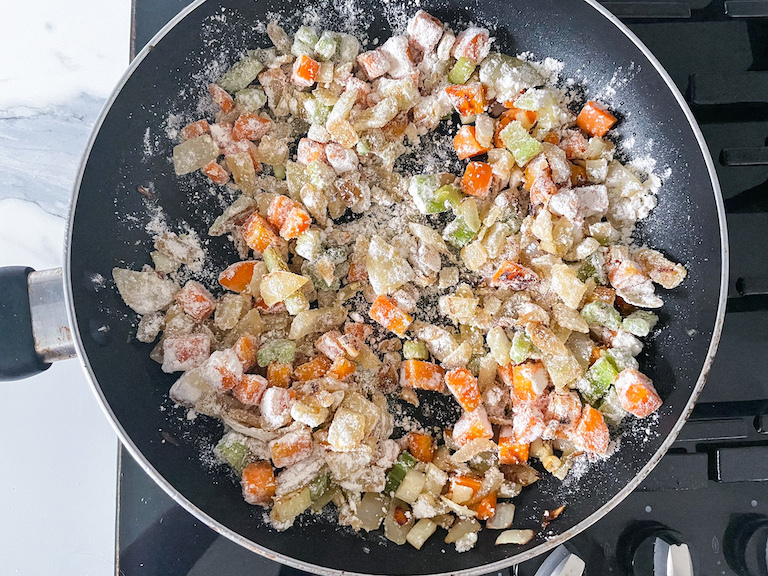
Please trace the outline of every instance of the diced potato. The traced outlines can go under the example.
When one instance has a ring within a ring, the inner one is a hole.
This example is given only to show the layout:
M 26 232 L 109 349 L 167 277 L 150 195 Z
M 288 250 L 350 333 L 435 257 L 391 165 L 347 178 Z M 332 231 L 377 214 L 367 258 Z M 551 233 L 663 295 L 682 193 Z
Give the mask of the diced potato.
M 528 529 L 524 530 L 508 530 L 500 534 L 497 538 L 495 542 L 496 545 L 511 544 L 516 544 L 521 545 L 526 544 L 531 540 L 532 540 L 535 534 L 533 530 Z
M 234 154 L 226 155 L 227 164 L 231 171 L 234 180 L 244 194 L 253 196 L 257 193 L 256 176 L 256 172 L 253 160 L 249 152 L 241 152 Z
M 365 435 L 365 418 L 362 416 L 346 408 L 339 408 L 335 414 L 328 431 L 328 442 L 335 451 L 344 452 L 354 450 L 359 446 Z
M 283 301 L 289 296 L 298 290 L 310 280 L 304 276 L 282 271 L 271 272 L 264 276 L 260 284 L 260 289 L 261 297 L 267 306 L 272 306 Z
M 190 139 L 174 147 L 173 155 L 174 169 L 177 175 L 181 175 L 191 173 L 202 168 L 211 162 L 216 160 L 220 154 L 219 149 L 210 134 L 204 134 L 201 136 Z
M 250 297 L 240 294 L 225 294 L 218 303 L 215 311 L 214 322 L 215 326 L 222 330 L 228 330 L 234 328 L 249 309 L 250 307 Z
M 149 314 L 168 307 L 172 302 L 179 289 L 178 285 L 170 279 L 163 279 L 153 272 L 149 271 L 136 271 L 114 268 L 112 274 L 119 293 L 127 305 L 140 314 Z
M 418 550 L 419 550 L 430 536 L 436 531 L 437 525 L 431 519 L 423 518 L 416 523 L 406 536 L 407 541 Z
M 479 271 L 488 260 L 488 252 L 483 244 L 479 241 L 475 241 L 461 249 L 461 258 L 467 268 L 473 271 Z
M 578 279 L 576 271 L 564 264 L 558 264 L 552 267 L 552 288 L 567 306 L 573 309 L 578 308 L 586 291 L 586 285 Z
M 412 469 L 407 472 L 405 477 L 398 488 L 394 496 L 407 503 L 412 504 L 423 490 L 425 483 L 425 474 L 414 469 Z
M 340 306 L 329 307 L 303 311 L 296 315 L 291 325 L 288 337 L 293 340 L 298 340 L 309 334 L 316 333 L 326 332 L 341 325 L 346 320 L 347 310 Z
M 496 326 L 489 331 L 486 338 L 492 355 L 499 366 L 506 366 L 510 361 L 510 352 L 511 344 L 503 328 Z
M 297 492 L 291 493 L 275 500 L 270 516 L 271 520 L 278 525 L 291 524 L 296 517 L 309 508 L 312 503 L 310 489 L 308 486 Z
M 441 296 L 439 299 L 439 307 L 440 313 L 450 318 L 457 323 L 469 323 L 477 312 L 479 304 L 479 299 L 475 298 L 467 298 L 456 296 Z
M 374 235 L 370 241 L 366 262 L 369 280 L 376 294 L 391 294 L 403 285 L 412 280 L 414 276 L 413 270 L 406 260 L 402 258 L 394 247 L 378 235 Z

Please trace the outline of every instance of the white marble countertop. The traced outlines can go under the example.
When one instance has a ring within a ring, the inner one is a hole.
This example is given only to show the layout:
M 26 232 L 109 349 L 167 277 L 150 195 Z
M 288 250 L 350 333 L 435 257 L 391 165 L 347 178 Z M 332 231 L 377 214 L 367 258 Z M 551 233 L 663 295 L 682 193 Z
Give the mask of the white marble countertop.
M 130 0 L 71 0 L 63 3 L 46 0 L 27 0 L 4 14 L 0 26 L 0 140 L 0 266 L 25 265 L 41 269 L 61 266 L 66 216 L 79 161 L 93 123 L 103 103 L 129 62 Z M 57 363 L 46 372 L 24 381 L 0 383 L 5 401 L 0 427 L 0 562 L 2 574 L 84 576 L 114 574 L 117 453 L 118 440 L 101 410 L 77 360 Z

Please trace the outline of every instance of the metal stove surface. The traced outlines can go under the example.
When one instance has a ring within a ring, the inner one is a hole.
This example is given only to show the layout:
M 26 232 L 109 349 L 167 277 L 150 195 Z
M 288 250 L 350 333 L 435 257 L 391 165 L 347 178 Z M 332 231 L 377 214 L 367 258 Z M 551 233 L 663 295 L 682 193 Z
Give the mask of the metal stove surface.
M 605 2 L 653 51 L 685 94 L 699 122 L 715 160 L 726 205 L 731 247 L 731 283 L 724 331 L 717 356 L 700 401 L 673 448 L 641 486 L 606 517 L 567 543 L 568 550 L 584 561 L 586 576 L 616 575 L 767 576 L 766 549 L 768 542 L 768 29 L 768 0 L 692 0 L 686 1 Z M 124 576 L 281 575 L 305 574 L 255 555 L 215 533 L 174 503 L 140 468 L 125 451 L 121 452 L 118 513 L 117 573 Z M 184 0 L 134 0 L 132 46 L 139 49 L 188 2 Z M 535 576 L 581 574 L 579 562 L 541 567 L 547 556 L 504 570 L 500 575 Z M 689 552 L 691 565 L 679 553 L 683 543 Z

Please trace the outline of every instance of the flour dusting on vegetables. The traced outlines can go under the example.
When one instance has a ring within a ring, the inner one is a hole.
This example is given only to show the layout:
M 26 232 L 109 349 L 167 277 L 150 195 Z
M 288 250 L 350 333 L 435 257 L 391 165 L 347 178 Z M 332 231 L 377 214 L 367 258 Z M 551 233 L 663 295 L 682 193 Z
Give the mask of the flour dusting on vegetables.
M 337 509 L 339 524 L 366 531 L 382 529 L 388 540 L 420 548 L 441 526 L 458 551 L 472 549 L 482 528 L 500 531 L 496 544 L 527 544 L 535 533 L 516 525 L 514 498 L 545 471 L 563 481 L 571 470 L 612 453 L 622 419 L 651 417 L 663 402 L 635 359 L 659 319 L 650 310 L 664 305 L 655 288 L 674 289 L 687 273 L 659 252 L 631 244 L 633 226 L 654 208 L 660 180 L 621 164 L 608 137 L 618 118 L 598 100 L 579 105 L 572 91 L 558 83 L 561 63 L 495 53 L 490 30 L 474 26 L 456 32 L 421 9 L 408 23 L 407 33 L 362 46 L 354 36 L 304 25 L 290 35 L 274 21 L 264 28 L 274 47 L 252 50 L 211 84 L 202 109 L 218 111 L 183 127 L 176 116 L 168 135 L 177 141 L 172 160 L 179 177 L 240 192 L 207 233 L 232 239 L 241 259 L 221 268 L 215 294 L 195 280 L 180 282 L 202 267 L 205 254 L 196 235 L 156 229 L 152 265 L 138 271 L 115 268 L 112 276 L 125 303 L 141 315 L 136 338 L 156 345 L 150 354 L 166 373 L 182 373 L 169 392 L 173 400 L 227 425 L 214 453 L 240 477 L 244 502 L 265 508 L 274 527 L 287 530 L 299 515 Z M 395 396 L 429 414 L 438 395 L 448 395 L 459 418 L 429 427 L 393 408 Z M 564 510 L 548 511 L 548 523 Z

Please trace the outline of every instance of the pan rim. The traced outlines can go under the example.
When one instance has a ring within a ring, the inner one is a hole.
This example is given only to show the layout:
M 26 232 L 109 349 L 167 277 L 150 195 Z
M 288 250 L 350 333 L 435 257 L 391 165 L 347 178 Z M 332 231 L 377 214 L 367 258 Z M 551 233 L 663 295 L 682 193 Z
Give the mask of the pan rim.
M 683 112 L 696 139 L 708 170 L 715 198 L 720 236 L 721 278 L 717 312 L 711 340 L 701 371 L 688 401 L 678 419 L 662 444 L 634 478 L 612 498 L 589 516 L 563 533 L 531 549 L 492 563 L 448 573 L 433 573 L 429 576 L 479 576 L 523 562 L 553 549 L 589 527 L 622 502 L 648 475 L 669 449 L 687 420 L 702 390 L 711 367 L 721 337 L 725 314 L 729 276 L 729 252 L 727 226 L 724 203 L 713 160 L 701 130 L 684 97 L 656 57 L 630 29 L 596 0 L 581 0 L 608 20 L 636 46 L 653 66 L 665 83 Z M 196 506 L 168 482 L 154 467 L 137 447 L 117 419 L 108 402 L 88 361 L 75 314 L 71 269 L 71 248 L 77 202 L 88 158 L 104 121 L 125 84 L 155 45 L 173 28 L 207 0 L 195 0 L 170 20 L 135 56 L 111 93 L 94 124 L 86 147 L 80 162 L 69 208 L 64 251 L 64 265 L 66 306 L 78 359 L 101 408 L 124 446 L 140 466 L 174 501 L 203 522 L 211 529 L 247 549 L 268 559 L 301 570 L 325 576 L 366 576 L 365 573 L 352 572 L 320 566 L 277 553 L 250 540 L 219 522 Z

